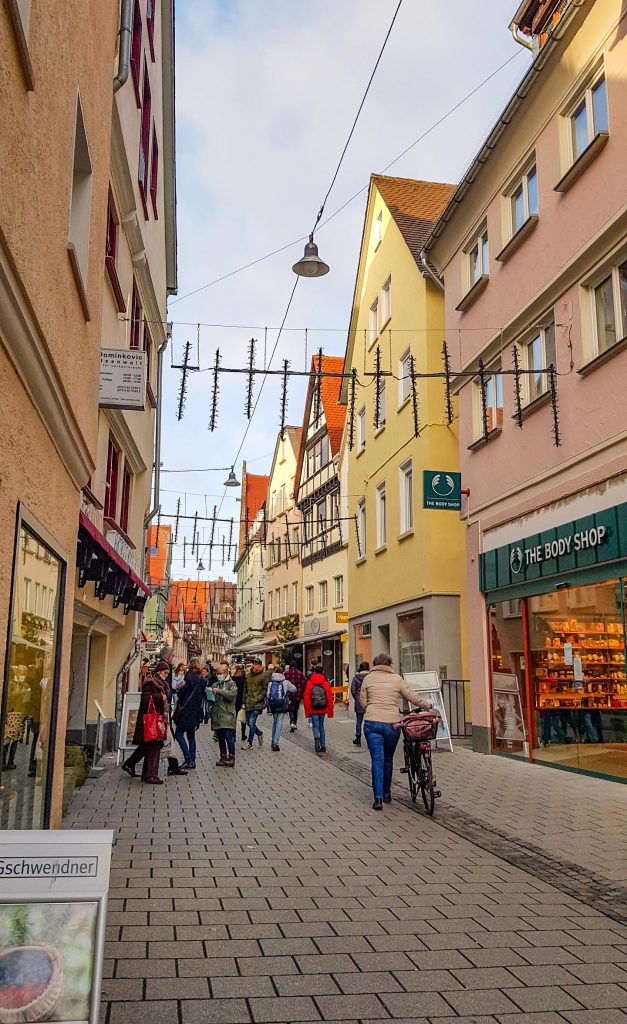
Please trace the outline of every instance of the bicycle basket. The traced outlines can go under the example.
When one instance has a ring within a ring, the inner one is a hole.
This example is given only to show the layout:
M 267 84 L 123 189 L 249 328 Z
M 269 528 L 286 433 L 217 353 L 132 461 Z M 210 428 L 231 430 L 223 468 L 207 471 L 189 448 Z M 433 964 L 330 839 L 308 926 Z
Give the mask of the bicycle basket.
M 440 721 L 438 714 L 434 710 L 421 713 L 411 713 L 405 716 L 401 721 L 401 726 L 405 737 L 410 740 L 415 741 L 423 741 L 434 740 L 437 735 L 438 726 Z

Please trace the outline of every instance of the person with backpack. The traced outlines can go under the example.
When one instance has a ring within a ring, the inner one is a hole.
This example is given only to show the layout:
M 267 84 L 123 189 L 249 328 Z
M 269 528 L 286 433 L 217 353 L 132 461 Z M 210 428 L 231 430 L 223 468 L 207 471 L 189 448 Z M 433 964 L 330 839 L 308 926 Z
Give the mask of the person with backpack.
M 267 689 L 267 707 L 273 718 L 271 750 L 280 751 L 280 740 L 285 716 L 289 707 L 289 697 L 297 692 L 295 685 L 288 681 L 282 671 L 276 669 L 272 672 Z
M 364 678 L 370 670 L 370 666 L 368 662 L 362 661 L 359 666 L 359 670 L 355 675 L 351 683 L 351 694 L 353 698 L 356 718 L 356 733 L 352 744 L 356 746 L 361 746 L 362 728 L 365 710 L 360 700 L 360 694 Z
M 297 666 L 295 662 L 288 662 L 284 670 L 285 678 L 294 685 L 296 693 L 288 695 L 290 723 L 290 732 L 296 731 L 298 722 L 298 715 L 301 702 L 302 701 L 307 681 L 304 675 Z
M 334 710 L 334 703 L 332 690 L 325 676 L 320 672 L 312 672 L 305 688 L 303 699 L 306 717 L 311 720 L 314 738 L 315 750 L 317 754 L 326 754 L 325 717 L 333 718 Z

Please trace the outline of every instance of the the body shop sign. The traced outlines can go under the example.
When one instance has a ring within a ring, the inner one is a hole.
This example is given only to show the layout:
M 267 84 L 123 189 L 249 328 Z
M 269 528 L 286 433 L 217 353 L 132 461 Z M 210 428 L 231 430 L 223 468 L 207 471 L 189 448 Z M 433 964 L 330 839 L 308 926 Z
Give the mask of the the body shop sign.
M 483 553 L 480 560 L 480 589 L 485 592 L 532 582 L 609 562 L 627 558 L 627 502 L 519 540 Z

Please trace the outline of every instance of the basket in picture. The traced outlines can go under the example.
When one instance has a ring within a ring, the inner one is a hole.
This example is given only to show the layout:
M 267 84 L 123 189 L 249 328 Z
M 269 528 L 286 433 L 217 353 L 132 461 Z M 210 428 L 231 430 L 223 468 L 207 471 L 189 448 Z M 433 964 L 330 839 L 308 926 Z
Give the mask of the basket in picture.
M 400 724 L 405 738 L 415 741 L 426 741 L 435 739 L 440 721 L 438 713 L 434 711 L 427 711 L 422 713 L 411 713 L 403 717 Z
M 60 953 L 51 946 L 31 944 L 11 947 L 0 953 L 0 1024 L 34 1024 L 49 1020 L 63 995 L 64 985 L 64 972 Z

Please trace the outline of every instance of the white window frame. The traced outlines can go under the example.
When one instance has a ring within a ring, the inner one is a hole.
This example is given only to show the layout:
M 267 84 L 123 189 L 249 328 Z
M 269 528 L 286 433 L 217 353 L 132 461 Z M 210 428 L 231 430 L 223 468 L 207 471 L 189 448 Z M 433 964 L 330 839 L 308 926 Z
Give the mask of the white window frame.
M 504 420 L 504 405 L 498 406 L 499 396 L 503 404 L 503 382 L 502 367 L 500 359 L 486 368 L 485 374 L 486 384 L 486 402 L 489 413 L 492 409 L 492 426 L 489 430 L 489 436 L 496 430 L 500 431 L 503 425 L 498 423 L 498 409 L 502 411 L 501 420 Z M 476 442 L 484 437 L 482 413 L 481 386 L 480 381 L 477 376 L 473 381 L 473 408 L 474 436 Z M 489 402 L 490 388 L 490 379 L 492 383 L 493 402 Z
M 529 357 L 530 347 L 538 338 L 540 342 L 541 368 L 549 368 L 550 355 L 547 350 L 547 340 L 550 347 L 550 331 L 553 335 L 552 345 L 554 350 L 553 362 L 556 363 L 556 350 L 555 325 L 552 319 L 541 328 L 528 335 L 521 345 L 522 352 L 521 366 L 528 371 L 532 369 Z M 527 373 L 524 378 L 522 392 L 525 406 L 547 394 L 550 385 L 548 373 L 542 374 L 541 389 L 537 395 L 532 395 L 531 376 Z
M 390 320 L 392 316 L 392 278 L 390 274 L 384 283 L 381 290 L 381 330 L 383 330 Z
M 344 577 L 342 573 L 333 577 L 334 583 L 334 607 L 339 608 L 343 607 L 344 599 Z
M 376 487 L 376 546 L 377 550 L 383 549 L 387 543 L 387 505 L 386 484 L 384 480 Z
M 328 609 L 328 580 L 323 580 L 319 582 L 319 610 L 322 612 Z
M 627 254 L 623 253 L 621 258 L 610 266 L 606 266 L 602 272 L 598 272 L 586 287 L 587 288 L 590 310 L 592 341 L 592 352 L 588 361 L 616 349 L 625 336 L 621 337 L 623 318 L 623 305 L 621 299 L 620 276 L 620 268 L 627 264 Z M 596 290 L 610 278 L 612 283 L 613 310 L 617 337 L 615 343 L 601 351 L 599 345 L 599 334 L 596 307 Z M 627 319 L 627 298 L 625 304 L 625 314 Z
M 299 612 L 299 582 L 295 580 L 292 584 L 292 613 L 297 616 Z
M 283 613 L 286 617 L 289 613 L 289 587 L 287 584 L 283 586 Z
M 313 614 L 314 610 L 314 589 L 313 585 L 308 585 L 305 589 L 306 604 L 305 607 L 306 614 Z
M 367 550 L 366 542 L 367 538 L 366 501 L 365 497 L 359 500 L 357 506 L 357 559 L 358 561 L 366 556 Z
M 486 221 L 475 233 L 463 251 L 463 291 L 466 295 L 484 277 L 489 277 L 489 235 Z M 478 273 L 476 278 L 473 274 L 473 252 L 477 249 L 477 259 Z
M 266 616 L 268 620 L 272 620 L 273 616 L 273 592 L 268 590 L 267 599 L 267 607 Z
M 368 326 L 369 348 L 373 346 L 376 341 L 379 334 L 379 300 L 376 296 L 369 309 L 368 320 Z
M 583 87 L 579 89 L 563 115 L 564 131 L 566 143 L 567 167 L 570 167 L 580 159 L 601 131 L 610 131 L 609 112 L 609 104 L 607 94 L 607 76 L 605 67 L 602 63 L 591 76 Z M 598 129 L 595 126 L 593 106 L 593 93 L 602 80 L 605 80 L 606 102 L 606 115 L 607 127 Z M 574 119 L 576 114 L 582 106 L 582 100 L 585 105 L 586 111 L 587 137 L 587 144 L 579 154 L 575 153 L 574 136 Z
M 366 408 L 364 404 L 357 414 L 357 442 L 358 454 L 364 451 L 366 447 Z
M 410 359 L 411 353 L 411 349 L 407 348 L 400 357 L 398 363 L 398 408 L 403 407 L 409 400 L 411 396 L 411 385 L 410 372 L 411 364 Z
M 524 226 L 531 216 L 539 216 L 539 202 L 538 175 L 535 155 L 527 167 L 507 191 L 505 197 L 507 204 L 507 231 L 508 239 L 513 238 Z M 520 225 L 516 225 L 514 211 L 514 198 L 518 190 L 522 190 L 523 208 L 523 219 Z M 537 209 L 531 210 L 529 195 L 529 178 L 535 174 L 536 187 Z
M 409 459 L 399 467 L 399 491 L 400 535 L 401 537 L 413 531 L 414 527 L 414 495 L 413 472 L 413 460 Z M 407 484 L 411 479 L 411 485 Z

